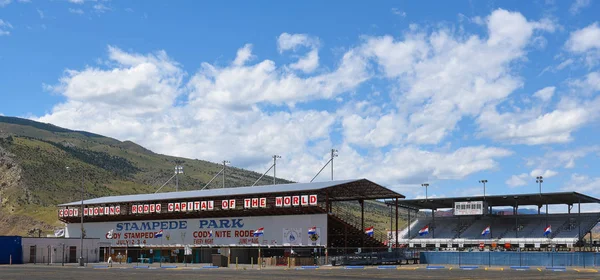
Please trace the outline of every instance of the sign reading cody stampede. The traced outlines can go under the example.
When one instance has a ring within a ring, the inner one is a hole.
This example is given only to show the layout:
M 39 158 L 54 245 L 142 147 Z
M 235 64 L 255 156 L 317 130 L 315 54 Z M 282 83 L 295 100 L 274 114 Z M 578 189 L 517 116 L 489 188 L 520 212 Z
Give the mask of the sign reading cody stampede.
M 198 201 L 176 202 L 167 203 L 167 212 L 183 212 L 200 211 L 227 210 L 242 209 L 267 208 L 267 198 L 264 197 L 260 198 L 253 198 L 221 200 L 219 204 L 215 207 L 215 200 Z M 86 207 L 83 212 L 83 216 L 99 216 L 110 215 L 133 214 L 147 214 L 162 213 L 162 203 L 155 203 L 153 204 L 136 204 L 132 205 L 129 213 L 122 213 L 120 205 L 110 206 Z M 318 199 L 317 195 L 300 195 L 298 196 L 286 196 L 276 197 L 274 206 L 278 208 L 282 207 L 313 206 L 317 205 Z M 62 208 L 58 210 L 58 217 L 76 217 L 80 215 L 78 205 L 66 208 Z

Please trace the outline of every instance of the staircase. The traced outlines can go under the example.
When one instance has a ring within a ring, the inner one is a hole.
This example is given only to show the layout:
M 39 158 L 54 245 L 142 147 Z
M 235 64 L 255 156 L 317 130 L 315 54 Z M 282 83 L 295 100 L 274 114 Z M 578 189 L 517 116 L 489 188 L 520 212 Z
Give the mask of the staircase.
M 364 233 L 364 229 L 362 229 L 360 218 L 347 211 L 340 208 L 334 208 L 332 213 L 328 213 L 329 221 L 329 225 L 328 227 L 330 236 L 335 236 L 337 240 L 329 240 L 333 247 L 345 247 L 346 243 L 347 243 L 349 247 L 363 247 L 363 238 L 364 240 L 364 247 L 385 247 L 384 241 L 387 241 L 387 235 L 376 234 L 372 237 Z M 333 245 L 334 242 L 338 244 L 344 244 L 341 246 L 337 246 Z

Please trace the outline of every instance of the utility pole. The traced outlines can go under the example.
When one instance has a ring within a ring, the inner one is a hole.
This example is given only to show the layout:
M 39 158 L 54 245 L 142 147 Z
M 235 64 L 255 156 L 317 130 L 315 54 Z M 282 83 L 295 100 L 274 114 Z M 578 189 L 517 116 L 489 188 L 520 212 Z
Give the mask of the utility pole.
M 223 166 L 223 183 L 222 187 L 225 188 L 225 176 L 226 164 L 230 163 L 229 161 L 225 160 L 222 162 Z
M 278 155 L 274 155 L 272 156 L 274 161 L 273 164 L 274 175 L 273 176 L 273 183 L 275 186 L 276 182 L 276 160 L 277 158 L 281 158 L 282 157 Z

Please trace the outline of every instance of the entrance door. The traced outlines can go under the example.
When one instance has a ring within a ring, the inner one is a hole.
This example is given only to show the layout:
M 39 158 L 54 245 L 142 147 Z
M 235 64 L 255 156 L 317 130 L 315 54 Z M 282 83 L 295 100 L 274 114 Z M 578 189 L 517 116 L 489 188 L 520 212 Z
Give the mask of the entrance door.
M 70 246 L 69 249 L 69 262 L 72 263 L 76 263 L 77 261 L 77 250 L 76 246 Z
M 31 263 L 35 263 L 36 261 L 36 246 L 30 246 L 29 262 Z

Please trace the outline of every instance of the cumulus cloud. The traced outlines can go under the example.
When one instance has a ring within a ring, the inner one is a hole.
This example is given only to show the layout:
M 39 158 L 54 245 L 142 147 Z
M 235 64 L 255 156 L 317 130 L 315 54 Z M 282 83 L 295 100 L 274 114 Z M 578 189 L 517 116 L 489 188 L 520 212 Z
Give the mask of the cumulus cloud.
M 586 63 L 591 66 L 597 64 L 600 59 L 600 27 L 597 21 L 594 23 L 581 29 L 571 32 L 569 38 L 566 43 L 565 46 L 569 51 L 576 54 L 580 54 L 585 56 Z
M 68 0 L 68 2 L 76 4 L 83 4 L 85 0 Z
M 557 175 L 558 172 L 551 170 L 547 170 L 535 169 L 528 173 L 522 173 L 517 175 L 513 175 L 505 181 L 505 184 L 512 188 L 523 186 L 534 183 L 537 176 L 543 176 L 543 178 L 550 178 Z
M 533 96 L 541 100 L 546 102 L 550 100 L 554 94 L 556 87 L 546 87 L 534 93 Z
M 587 175 L 575 173 L 572 174 L 570 179 L 561 189 L 564 191 L 574 191 L 591 195 L 600 195 L 600 177 L 591 177 Z
M 297 62 L 290 65 L 291 69 L 299 70 L 305 73 L 310 73 L 317 69 L 319 65 L 319 57 L 318 53 L 319 41 L 317 38 L 310 36 L 306 34 L 296 34 L 282 33 L 278 38 L 277 43 L 278 49 L 280 53 L 287 51 L 297 51 L 298 48 L 302 46 L 310 48 L 310 50 L 305 57 L 300 57 Z
M 518 175 L 513 175 L 505 182 L 508 186 L 513 187 L 517 187 L 527 185 L 528 183 L 527 179 L 531 178 L 530 177 L 527 173 L 523 173 Z
M 430 180 L 449 180 L 465 178 L 474 173 L 497 168 L 499 159 L 513 155 L 511 150 L 486 145 L 422 148 L 421 144 L 439 144 L 451 133 L 459 129 L 458 124 L 464 119 L 477 119 L 484 112 L 493 112 L 492 117 L 507 121 L 529 122 L 539 118 L 560 124 L 566 117 L 553 112 L 545 113 L 536 108 L 522 113 L 498 113 L 496 108 L 524 83 L 513 68 L 527 58 L 527 47 L 532 44 L 532 36 L 554 31 L 552 21 L 532 21 L 515 12 L 496 10 L 482 20 L 487 27 L 485 34 L 460 34 L 443 27 L 428 31 L 412 25 L 402 36 L 367 36 L 335 57 L 334 67 L 319 68 L 319 39 L 305 34 L 281 33 L 275 46 L 282 56 L 297 58 L 293 63 L 283 64 L 253 55 L 251 44 L 244 45 L 224 64 L 201 63 L 196 71 L 188 73 L 164 51 L 145 54 L 124 51 L 116 47 L 108 46 L 108 61 L 100 66 L 66 70 L 59 82 L 45 87 L 65 97 L 66 101 L 55 106 L 51 112 L 36 119 L 74 129 L 87 130 L 124 140 L 132 140 L 160 153 L 217 161 L 230 160 L 234 165 L 260 171 L 269 166 L 269 155 L 281 153 L 281 177 L 308 182 L 327 158 L 327 151 L 334 145 L 341 153 L 336 160 L 336 178 L 368 177 L 379 182 L 398 187 Z M 567 112 L 581 119 L 576 126 L 563 130 L 541 130 L 526 138 L 564 136 L 590 120 L 576 109 L 582 102 L 557 105 L 556 112 Z M 354 93 L 358 88 L 375 79 L 384 79 L 391 84 L 389 94 L 372 94 L 367 97 Z M 323 109 L 306 105 L 314 101 L 332 102 L 334 106 Z M 531 128 L 518 128 L 516 133 L 509 127 L 512 135 L 522 134 Z M 378 102 L 370 99 L 384 99 L 390 102 Z M 543 119 L 550 113 L 550 120 Z
M 11 0 L 0 0 L 0 8 L 2 8 L 8 5 L 13 1 Z
M 539 168 L 566 168 L 568 169 L 576 167 L 576 161 L 589 155 L 595 153 L 600 152 L 600 146 L 590 146 L 586 147 L 582 147 L 573 149 L 556 151 L 554 150 L 546 152 L 543 156 L 535 157 L 531 157 L 527 159 L 526 164 L 528 166 L 536 166 Z

